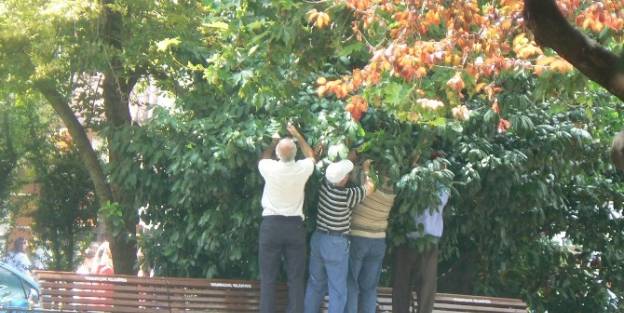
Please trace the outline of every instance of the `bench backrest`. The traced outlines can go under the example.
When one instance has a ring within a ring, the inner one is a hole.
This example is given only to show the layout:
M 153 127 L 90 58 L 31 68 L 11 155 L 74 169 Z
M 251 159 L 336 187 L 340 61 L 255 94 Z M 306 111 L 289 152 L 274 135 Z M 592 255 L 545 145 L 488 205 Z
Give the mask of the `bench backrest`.
M 112 312 L 123 313 L 158 312 L 259 312 L 259 283 L 254 281 L 154 277 L 148 278 L 120 275 L 109 276 L 91 275 L 82 275 L 66 272 L 38 271 L 36 275 L 41 285 L 43 309 L 56 310 L 74 310 L 80 312 Z M 438 293 L 434 307 L 434 313 L 473 312 L 527 313 L 527 307 L 523 301 L 516 299 L 483 297 Z M 391 312 L 392 293 L 390 288 L 379 288 L 378 312 Z M 287 290 L 285 285 L 279 285 L 277 292 L 278 311 L 284 311 L 287 299 Z M 322 310 L 327 311 L 327 297 Z
M 441 293 L 437 293 L 435 299 L 433 313 L 457 313 L 462 312 L 479 313 L 483 312 L 494 313 L 527 313 L 527 304 L 519 299 L 492 297 L 486 297 Z M 378 295 L 378 312 L 392 312 L 392 288 L 379 288 Z M 418 305 L 415 300 L 414 308 Z
M 126 313 L 145 312 L 186 312 L 190 311 L 203 312 L 258 312 L 259 286 L 257 282 L 232 280 L 216 280 L 181 278 L 146 278 L 122 275 L 107 276 L 93 275 L 82 275 L 65 272 L 53 272 L 41 271 L 36 273 L 41 286 L 42 294 L 41 300 L 44 309 L 61 310 L 75 310 L 80 312 L 97 311 Z M 277 304 L 281 307 L 285 306 L 285 286 L 279 286 Z

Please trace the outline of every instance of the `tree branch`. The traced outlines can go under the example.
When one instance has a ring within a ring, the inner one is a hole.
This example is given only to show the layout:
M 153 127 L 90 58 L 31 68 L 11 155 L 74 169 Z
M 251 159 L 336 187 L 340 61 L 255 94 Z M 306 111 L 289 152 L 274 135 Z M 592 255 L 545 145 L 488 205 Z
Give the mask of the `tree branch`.
M 541 46 L 551 48 L 589 78 L 605 88 L 615 96 L 624 101 L 624 71 L 621 70 L 622 58 L 609 51 L 574 27 L 568 22 L 559 9 L 555 0 L 524 0 L 524 17 L 528 27 L 534 34 L 536 42 Z
M 101 165 L 87 135 L 85 130 L 76 117 L 69 105 L 69 100 L 64 97 L 57 91 L 53 82 L 49 80 L 39 80 L 34 82 L 34 88 L 41 92 L 57 113 L 60 116 L 72 137 L 80 153 L 80 156 L 86 166 L 90 177 L 93 182 L 100 205 L 104 205 L 108 202 L 113 202 L 112 193 Z
M 137 67 L 136 69 L 131 72 L 128 79 L 127 80 L 126 84 L 128 92 L 129 93 L 131 93 L 139 79 L 146 73 L 146 69 L 143 67 Z

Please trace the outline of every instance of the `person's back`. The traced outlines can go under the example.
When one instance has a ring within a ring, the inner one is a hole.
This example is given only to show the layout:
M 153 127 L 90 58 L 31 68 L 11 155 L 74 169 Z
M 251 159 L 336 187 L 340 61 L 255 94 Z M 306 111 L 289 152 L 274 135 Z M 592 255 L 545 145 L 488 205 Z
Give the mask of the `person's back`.
M 93 241 L 85 251 L 84 259 L 82 264 L 77 269 L 76 273 L 81 274 L 90 274 L 95 272 L 96 261 L 95 259 L 99 246 L 99 244 Z
M 27 272 L 29 271 L 31 267 L 31 263 L 27 255 L 23 252 L 16 252 L 10 251 L 12 252 L 9 252 L 5 260 L 6 263 L 23 272 Z
M 24 237 L 19 237 L 14 240 L 13 247 L 9 252 L 3 261 L 12 266 L 22 272 L 27 273 L 31 270 L 32 264 L 30 260 L 26 254 L 26 250 L 28 245 L 28 241 Z
M 443 232 L 443 211 L 449 200 L 450 188 L 439 182 L 435 186 L 435 193 L 438 199 L 437 203 L 433 204 L 422 212 L 409 214 L 409 217 L 413 219 L 415 229 L 405 235 L 408 242 L 395 248 L 395 262 L 394 266 L 392 312 L 405 313 L 410 312 L 410 308 L 413 304 L 411 298 L 413 287 L 418 299 L 417 313 L 432 313 L 437 286 L 437 272 L 438 244 Z M 443 151 L 433 151 L 429 160 L 447 156 Z M 418 276 L 418 283 L 414 285 L 412 280 Z
M 366 177 L 365 181 L 362 185 L 347 187 L 349 173 L 353 170 L 354 166 L 350 160 L 342 160 L 328 164 L 318 197 L 317 224 L 316 229 L 312 235 L 310 241 L 309 277 L 306 291 L 305 306 L 305 313 L 318 313 L 326 290 L 329 295 L 328 313 L 343 313 L 347 303 L 347 281 L 349 269 L 349 235 L 351 228 L 351 217 L 352 209 L 368 195 L 374 191 L 374 183 Z M 363 166 L 367 172 L 371 163 L 368 159 Z
M 384 190 L 378 189 L 372 193 L 353 209 L 351 227 L 351 235 L 354 236 L 369 238 L 385 238 L 388 224 L 388 217 L 394 201 L 395 195 L 389 190 Z
M 289 138 L 278 140 L 274 138 L 273 145 L 264 150 L 257 167 L 265 182 L 261 204 L 263 209 L 259 235 L 260 296 L 260 313 L 272 313 L 276 311 L 275 289 L 282 259 L 284 256 L 288 281 L 288 313 L 299 313 L 303 311 L 303 297 L 304 293 L 306 252 L 303 206 L 304 201 L 305 185 L 314 170 L 314 152 L 294 126 L 288 125 L 288 131 L 298 140 L 306 159 L 295 161 L 297 149 L 294 140 Z M 272 153 L 274 148 L 279 161 L 273 160 Z
M 368 196 L 353 209 L 351 225 L 351 240 L 349 261 L 348 296 L 346 313 L 376 313 L 377 289 L 386 248 L 385 240 L 389 214 L 394 203 L 395 196 L 389 183 L 389 179 L 383 177 L 384 184 Z
M 258 167 L 261 174 L 265 180 L 265 184 L 262 198 L 263 216 L 274 215 L 294 216 L 303 215 L 302 210 L 304 199 L 304 191 L 307 181 L 314 169 L 314 160 L 310 158 L 306 158 L 302 160 L 286 162 L 269 159 L 264 159 L 259 161 Z
M 437 188 L 437 195 L 439 199 L 439 204 L 433 209 L 427 209 L 423 212 L 419 214 L 414 214 L 411 216 L 414 221 L 414 225 L 422 225 L 422 233 L 418 231 L 411 232 L 407 234 L 407 239 L 416 240 L 421 237 L 426 236 L 430 236 L 435 238 L 439 238 L 442 236 L 443 228 L 443 215 L 444 209 L 449 199 L 450 193 L 449 189 L 440 185 Z

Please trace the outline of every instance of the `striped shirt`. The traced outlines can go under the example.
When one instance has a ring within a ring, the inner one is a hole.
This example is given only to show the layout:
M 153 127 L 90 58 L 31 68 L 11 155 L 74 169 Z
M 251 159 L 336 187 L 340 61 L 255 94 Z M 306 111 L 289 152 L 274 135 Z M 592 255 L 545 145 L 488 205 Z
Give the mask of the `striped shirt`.
M 366 189 L 362 186 L 352 187 L 346 188 L 334 186 L 325 179 L 323 179 L 319 194 L 318 210 L 317 215 L 317 229 L 323 231 L 339 232 L 344 234 L 348 234 L 350 230 L 352 208 L 364 199 L 366 195 Z

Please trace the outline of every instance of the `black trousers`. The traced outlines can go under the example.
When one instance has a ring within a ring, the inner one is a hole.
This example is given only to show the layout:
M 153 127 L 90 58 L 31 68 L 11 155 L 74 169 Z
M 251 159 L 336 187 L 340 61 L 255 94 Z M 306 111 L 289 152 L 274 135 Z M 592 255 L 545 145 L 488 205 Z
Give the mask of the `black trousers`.
M 276 313 L 275 293 L 278 275 L 280 271 L 282 258 L 285 257 L 288 289 L 288 300 L 287 313 L 302 313 L 303 309 L 305 287 L 306 243 L 306 234 L 304 225 L 301 217 L 271 216 L 264 216 L 261 224 L 259 236 L 259 255 L 260 277 L 260 313 Z
M 392 312 L 397 313 L 408 313 L 413 302 L 412 295 L 412 290 L 416 291 L 418 305 L 416 313 L 432 313 L 437 286 L 437 262 L 438 250 L 437 245 L 433 245 L 429 248 L 421 252 L 414 248 L 411 248 L 406 245 L 397 247 L 395 258 L 393 281 Z

